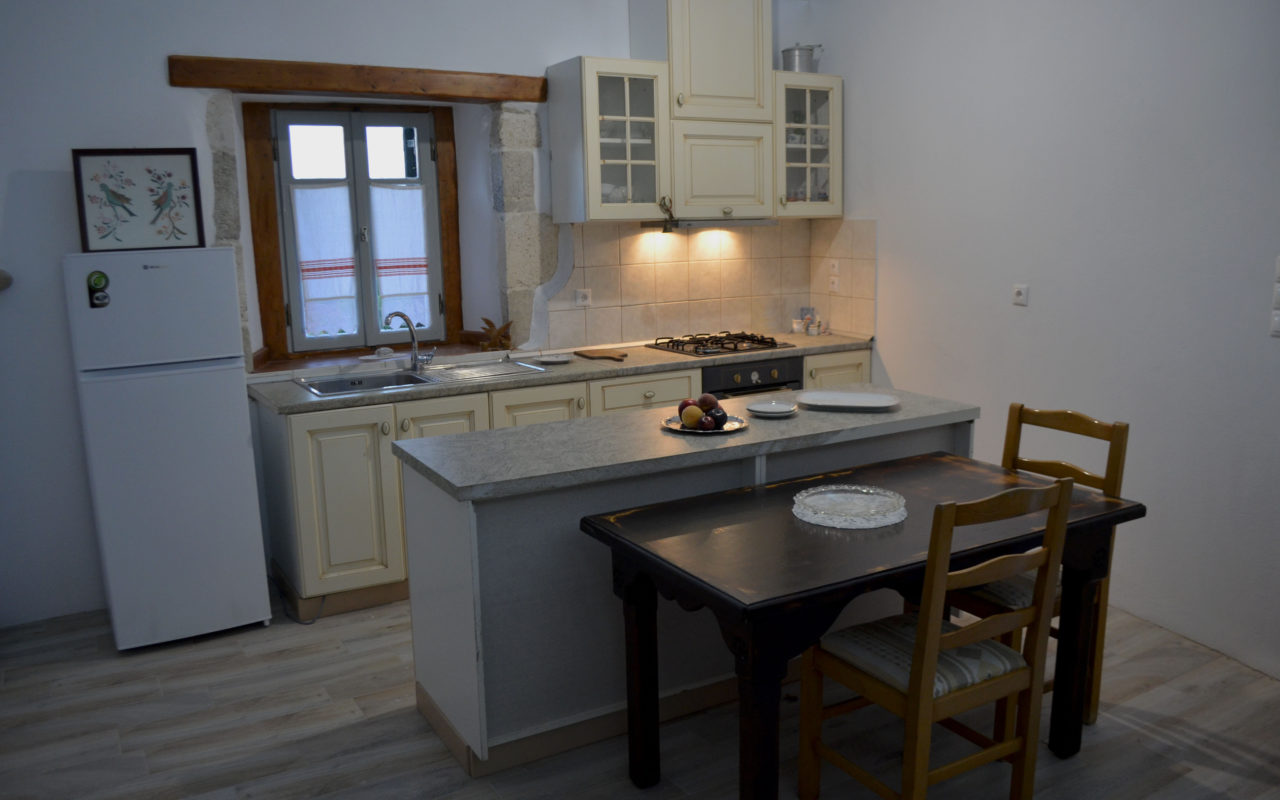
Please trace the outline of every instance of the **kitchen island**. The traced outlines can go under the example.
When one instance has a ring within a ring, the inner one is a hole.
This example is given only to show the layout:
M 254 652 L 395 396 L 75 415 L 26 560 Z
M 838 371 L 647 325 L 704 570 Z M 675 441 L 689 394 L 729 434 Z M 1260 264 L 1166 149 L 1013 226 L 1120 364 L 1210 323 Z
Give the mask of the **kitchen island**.
M 404 464 L 403 485 L 417 706 L 472 776 L 483 774 L 625 732 L 626 687 L 620 601 L 613 594 L 609 553 L 578 531 L 581 517 L 615 509 L 722 491 L 897 457 L 941 450 L 968 456 L 977 406 L 894 390 L 899 406 L 877 414 L 803 410 L 784 420 L 749 417 L 744 406 L 768 395 L 722 401 L 727 413 L 748 419 L 747 429 L 729 434 L 681 434 L 660 427 L 675 408 L 641 410 L 564 422 L 395 442 L 394 451 Z M 664 716 L 676 716 L 735 698 L 734 667 L 710 612 L 688 614 L 659 605 L 658 629 L 665 657 L 660 666 Z

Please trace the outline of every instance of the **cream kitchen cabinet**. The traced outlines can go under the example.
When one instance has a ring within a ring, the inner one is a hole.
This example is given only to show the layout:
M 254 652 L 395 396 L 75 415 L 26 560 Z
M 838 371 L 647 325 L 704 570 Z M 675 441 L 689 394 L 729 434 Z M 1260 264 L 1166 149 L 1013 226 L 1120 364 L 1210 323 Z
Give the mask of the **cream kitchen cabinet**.
M 396 439 L 413 439 L 490 429 L 489 400 L 487 393 L 474 394 L 403 402 L 395 404 L 397 431 Z
M 493 428 L 516 427 L 544 422 L 568 420 L 587 416 L 587 384 L 580 382 L 574 383 L 536 386 L 490 392 L 491 419 Z
M 667 66 L 666 62 L 577 57 L 547 68 L 553 220 L 558 223 L 575 223 L 590 220 L 657 219 L 664 217 L 663 206 L 670 203 L 671 158 Z
M 673 211 L 676 218 L 725 219 L 769 217 L 773 215 L 773 126 L 768 124 L 699 121 L 672 122 L 674 145 Z
M 829 389 L 855 383 L 865 383 L 871 380 L 870 350 L 853 350 L 812 355 L 804 357 L 804 389 Z
M 672 119 L 728 120 L 770 122 L 773 118 L 772 8 L 770 0 L 670 0 L 667 4 L 667 58 L 670 68 Z
M 592 416 L 632 409 L 671 406 L 673 415 L 675 406 L 685 398 L 697 398 L 701 393 L 701 369 L 623 377 L 588 382 L 589 411 Z
M 395 408 L 389 404 L 297 414 L 266 421 L 284 435 L 278 452 L 263 452 L 272 557 L 299 597 L 308 598 L 405 580 L 405 557 L 398 464 L 390 448 L 396 432 Z M 264 444 L 270 435 L 262 425 Z
M 405 581 L 405 556 L 399 465 L 391 451 L 391 441 L 489 429 L 488 394 L 468 395 L 304 413 L 284 416 L 259 408 L 258 428 L 264 498 L 273 563 L 287 582 L 288 599 L 304 618 L 403 598 L 405 592 L 365 591 Z M 308 611 L 301 610 L 310 598 L 326 598 L 324 606 L 315 600 Z M 344 598 L 329 603 L 334 594 Z
M 841 76 L 779 71 L 775 75 L 775 174 L 778 196 L 775 215 L 779 217 L 808 217 L 841 216 L 843 212 L 842 199 L 842 82 Z

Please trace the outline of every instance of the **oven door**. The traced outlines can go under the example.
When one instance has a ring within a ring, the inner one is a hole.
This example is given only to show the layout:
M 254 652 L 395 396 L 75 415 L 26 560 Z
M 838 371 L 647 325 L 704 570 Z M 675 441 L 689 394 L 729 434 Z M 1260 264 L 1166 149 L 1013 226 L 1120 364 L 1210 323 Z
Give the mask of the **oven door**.
M 800 389 L 803 385 L 803 358 L 796 356 L 717 365 L 703 368 L 702 375 L 703 391 L 721 399 L 788 389 Z

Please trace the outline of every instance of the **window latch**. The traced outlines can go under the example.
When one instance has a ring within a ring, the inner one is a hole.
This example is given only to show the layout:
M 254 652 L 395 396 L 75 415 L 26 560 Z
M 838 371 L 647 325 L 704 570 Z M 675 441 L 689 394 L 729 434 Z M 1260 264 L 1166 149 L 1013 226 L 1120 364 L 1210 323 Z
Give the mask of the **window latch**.
M 360 242 L 369 242 L 368 226 L 361 226 L 360 231 Z
M 445 308 L 442 294 L 437 294 L 438 304 L 438 308 L 439 314 L 443 315 L 445 312 Z

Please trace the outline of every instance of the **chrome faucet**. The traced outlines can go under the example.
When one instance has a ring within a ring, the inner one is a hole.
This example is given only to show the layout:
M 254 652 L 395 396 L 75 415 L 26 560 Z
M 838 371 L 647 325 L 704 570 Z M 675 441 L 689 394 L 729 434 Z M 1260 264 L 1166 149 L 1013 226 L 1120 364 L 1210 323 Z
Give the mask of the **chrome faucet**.
M 433 347 L 431 352 L 424 356 L 420 356 L 417 336 L 415 326 L 408 315 L 400 311 L 394 311 L 387 314 L 383 322 L 383 327 L 390 328 L 392 318 L 398 317 L 402 319 L 408 329 L 411 339 L 410 370 L 414 372 L 418 371 L 420 365 L 430 364 L 437 349 Z

